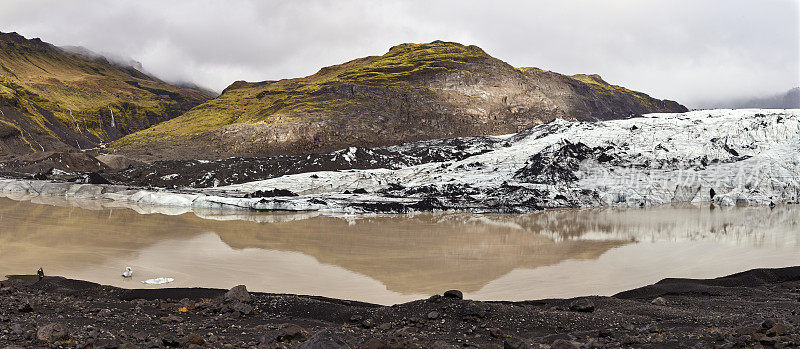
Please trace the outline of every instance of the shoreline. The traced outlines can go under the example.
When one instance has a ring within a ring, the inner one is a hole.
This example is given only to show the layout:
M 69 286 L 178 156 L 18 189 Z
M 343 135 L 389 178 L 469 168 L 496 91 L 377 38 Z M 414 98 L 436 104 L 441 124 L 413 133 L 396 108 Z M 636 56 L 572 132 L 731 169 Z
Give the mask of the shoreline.
M 683 201 L 660 203 L 653 203 L 646 205 L 609 205 L 559 206 L 538 208 L 527 211 L 509 211 L 474 208 L 449 208 L 445 209 L 429 208 L 408 211 L 386 210 L 381 207 L 388 204 L 382 200 L 371 200 L 368 196 L 362 200 L 358 204 L 377 205 L 367 210 L 331 210 L 322 208 L 312 202 L 318 198 L 311 196 L 303 201 L 288 196 L 286 201 L 279 197 L 266 202 L 261 198 L 242 197 L 244 193 L 232 191 L 228 192 L 205 188 L 186 188 L 178 190 L 163 188 L 142 188 L 112 184 L 87 184 L 59 181 L 0 178 L 0 196 L 19 201 L 33 201 L 39 197 L 79 201 L 83 200 L 100 202 L 103 207 L 114 208 L 127 208 L 142 212 L 144 207 L 148 212 L 172 215 L 204 210 L 215 211 L 290 214 L 321 214 L 344 215 L 399 214 L 435 212 L 449 212 L 483 214 L 516 214 L 568 209 L 588 209 L 609 208 L 626 209 L 659 207 L 680 205 L 733 207 L 737 206 L 770 207 L 782 205 L 796 205 L 800 203 L 775 203 L 722 204 L 711 201 Z M 392 198 L 398 203 L 416 205 L 415 199 Z M 216 195 L 227 192 L 230 196 Z
M 90 343 L 96 348 L 180 347 L 341 348 L 444 348 L 469 346 L 485 348 L 592 347 L 656 347 L 660 346 L 741 347 L 759 345 L 780 347 L 800 345 L 800 266 L 774 269 L 755 269 L 715 279 L 665 279 L 651 285 L 619 293 L 609 297 L 599 296 L 521 301 L 476 301 L 459 299 L 456 292 L 401 304 L 386 306 L 316 296 L 246 292 L 238 287 L 231 290 L 200 288 L 126 289 L 52 276 L 36 283 L 36 276 L 8 276 L 0 288 L 0 344 L 30 347 L 49 343 L 69 347 L 80 347 Z

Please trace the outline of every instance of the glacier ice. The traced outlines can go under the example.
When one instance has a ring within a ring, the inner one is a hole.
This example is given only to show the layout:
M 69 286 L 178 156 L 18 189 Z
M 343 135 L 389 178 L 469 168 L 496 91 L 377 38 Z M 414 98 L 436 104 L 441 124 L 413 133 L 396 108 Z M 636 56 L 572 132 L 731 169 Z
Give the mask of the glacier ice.
M 111 185 L 95 185 L 7 179 L 0 180 L 0 191 L 16 195 L 62 195 L 85 199 L 103 199 L 147 205 L 275 211 L 315 211 L 349 213 L 372 212 L 407 212 L 433 210 L 463 210 L 477 212 L 523 212 L 556 207 L 645 206 L 686 202 L 707 202 L 719 205 L 772 205 L 797 203 L 800 196 L 800 110 L 747 109 L 743 110 L 710 110 L 664 114 L 648 114 L 641 117 L 592 123 L 557 120 L 506 136 L 469 138 L 469 143 L 491 138 L 492 147 L 460 160 L 427 163 L 388 169 L 325 171 L 286 175 L 270 179 L 207 189 L 145 189 Z M 300 195 L 291 197 L 243 197 L 248 193 L 273 189 L 288 190 Z M 349 149 L 341 153 L 350 161 L 357 153 Z

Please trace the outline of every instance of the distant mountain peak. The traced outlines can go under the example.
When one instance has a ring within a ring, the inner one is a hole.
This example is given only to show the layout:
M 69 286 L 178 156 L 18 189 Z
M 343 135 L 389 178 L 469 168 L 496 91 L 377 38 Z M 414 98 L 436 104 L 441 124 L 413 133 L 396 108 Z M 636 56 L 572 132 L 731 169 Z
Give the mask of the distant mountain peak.
M 133 68 L 143 73 L 147 74 L 144 69 L 141 63 L 129 57 L 124 57 L 119 55 L 115 55 L 107 53 L 99 53 L 82 46 L 59 46 L 58 48 L 64 51 L 78 55 L 91 60 L 101 60 L 114 65 L 124 68 Z
M 702 107 L 709 108 L 742 109 L 749 108 L 784 109 L 795 109 L 800 108 L 800 87 L 794 87 L 784 93 L 775 94 L 768 96 L 764 96 L 745 98 L 741 98 L 712 103 L 707 103 Z

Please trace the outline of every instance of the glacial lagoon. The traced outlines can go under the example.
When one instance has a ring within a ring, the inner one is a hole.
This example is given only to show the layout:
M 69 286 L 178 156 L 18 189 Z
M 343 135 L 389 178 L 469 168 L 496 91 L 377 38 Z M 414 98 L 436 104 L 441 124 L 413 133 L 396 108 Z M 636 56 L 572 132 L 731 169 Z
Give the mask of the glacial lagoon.
M 396 215 L 333 215 L 313 212 L 272 213 L 122 205 L 117 203 L 40 196 L 0 198 L 0 275 L 33 274 L 40 266 L 49 274 L 128 288 L 175 287 L 202 287 L 225 288 L 244 283 L 252 291 L 316 295 L 384 304 L 394 304 L 418 299 L 450 289 L 461 289 L 467 298 L 483 300 L 521 300 L 588 295 L 607 295 L 649 284 L 667 277 L 712 278 L 754 268 L 791 266 L 800 263 L 800 206 L 756 207 L 710 207 L 706 205 L 686 205 L 639 208 L 560 209 L 520 215 L 492 215 L 451 212 Z M 140 281 L 158 277 L 172 277 L 176 281 L 160 286 L 143 285 Z M 121 275 L 127 265 L 134 269 L 133 277 L 125 280 Z

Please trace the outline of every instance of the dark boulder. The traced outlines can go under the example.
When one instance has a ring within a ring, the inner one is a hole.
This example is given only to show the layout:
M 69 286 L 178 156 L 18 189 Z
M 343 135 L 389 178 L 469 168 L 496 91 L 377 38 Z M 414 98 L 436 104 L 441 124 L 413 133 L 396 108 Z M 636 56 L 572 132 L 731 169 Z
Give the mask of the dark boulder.
M 225 293 L 224 297 L 226 301 L 233 301 L 244 302 L 246 303 L 251 301 L 251 296 L 247 290 L 245 285 L 239 285 L 232 288 L 227 292 Z
M 84 184 L 113 184 L 101 175 L 95 172 L 91 172 L 78 176 L 73 182 Z
M 457 299 L 463 299 L 463 294 L 461 291 L 457 290 L 449 290 L 445 292 L 444 292 L 443 296 L 446 298 Z
M 69 330 L 64 324 L 58 323 L 50 323 L 39 328 L 37 332 L 37 338 L 41 341 L 52 343 L 58 341 L 65 340 L 69 339 Z
M 568 308 L 572 311 L 583 312 L 593 312 L 595 309 L 595 304 L 589 300 L 584 298 L 581 298 L 570 303 Z
M 244 196 L 247 198 L 256 198 L 277 197 L 294 197 L 299 195 L 288 190 L 280 189 L 273 189 L 271 190 L 259 190 L 249 193 Z
M 238 312 L 243 315 L 249 315 L 253 312 L 253 308 L 251 305 L 244 303 L 240 302 L 236 302 L 231 308 L 235 311 Z
M 305 329 L 300 326 L 295 324 L 288 323 L 281 326 L 275 338 L 278 342 L 290 342 L 295 340 L 302 341 L 308 338 L 308 333 Z

